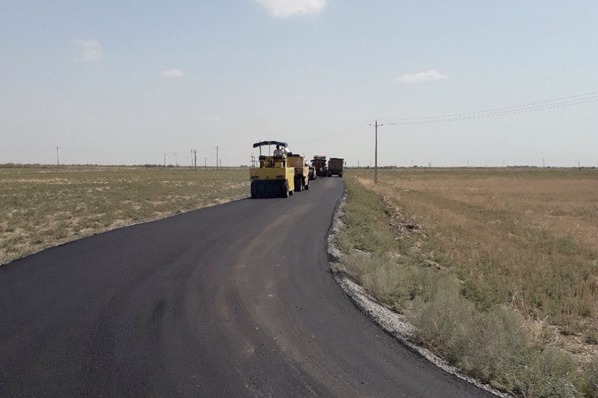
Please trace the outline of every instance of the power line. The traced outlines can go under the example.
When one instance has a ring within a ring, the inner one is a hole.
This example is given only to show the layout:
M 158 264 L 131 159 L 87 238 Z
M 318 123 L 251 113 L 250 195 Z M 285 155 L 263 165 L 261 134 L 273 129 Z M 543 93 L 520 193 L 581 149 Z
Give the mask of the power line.
M 574 106 L 582 104 L 598 102 L 598 91 L 595 91 L 587 93 L 564 97 L 517 105 L 496 108 L 473 112 L 460 113 L 412 118 L 384 119 L 387 124 L 415 124 L 438 123 L 450 122 L 468 120 L 510 116 L 515 114 L 532 112 Z
M 292 142 L 293 146 L 297 144 L 309 144 L 313 143 L 315 138 L 319 142 L 320 142 L 340 136 L 346 137 L 354 135 L 358 133 L 365 133 L 364 125 L 359 125 L 359 126 L 342 130 L 330 133 L 322 133 L 315 136 L 304 136 L 297 139 Z

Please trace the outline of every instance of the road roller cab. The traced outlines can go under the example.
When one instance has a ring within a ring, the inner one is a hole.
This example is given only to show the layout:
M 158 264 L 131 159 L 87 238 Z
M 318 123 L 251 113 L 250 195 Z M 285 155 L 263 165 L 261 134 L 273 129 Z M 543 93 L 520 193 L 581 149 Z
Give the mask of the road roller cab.
M 251 198 L 260 198 L 287 197 L 292 194 L 295 189 L 294 179 L 295 175 L 295 168 L 288 164 L 287 157 L 290 153 L 287 148 L 287 143 L 279 141 L 263 141 L 253 144 L 253 148 L 259 148 L 260 152 L 259 158 L 259 164 L 250 168 L 251 194 Z M 263 149 L 268 146 L 267 155 Z M 274 145 L 277 148 L 272 152 L 271 150 Z

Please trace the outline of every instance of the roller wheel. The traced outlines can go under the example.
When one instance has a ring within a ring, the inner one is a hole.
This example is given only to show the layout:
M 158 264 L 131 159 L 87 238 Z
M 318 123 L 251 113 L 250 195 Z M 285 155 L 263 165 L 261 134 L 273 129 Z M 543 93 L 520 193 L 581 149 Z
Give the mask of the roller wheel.
M 265 198 L 267 193 L 266 188 L 266 184 L 262 183 L 264 182 L 259 182 L 257 188 L 257 194 L 258 198 Z
M 274 197 L 276 196 L 275 192 L 275 188 L 274 184 L 270 183 L 267 183 L 266 186 L 266 196 L 267 198 Z

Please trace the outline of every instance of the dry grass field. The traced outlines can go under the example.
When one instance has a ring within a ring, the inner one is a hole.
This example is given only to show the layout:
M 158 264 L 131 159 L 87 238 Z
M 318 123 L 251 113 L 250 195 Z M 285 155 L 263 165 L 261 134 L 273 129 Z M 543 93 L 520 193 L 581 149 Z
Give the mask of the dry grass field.
M 47 166 L 0 166 L 0 265 L 48 247 L 100 232 L 127 225 L 160 218 L 182 212 L 245 197 L 248 191 L 248 174 L 246 170 L 236 169 L 212 170 L 208 169 L 127 167 L 71 166 L 52 167 Z
M 418 338 L 445 358 L 481 380 L 521 396 L 598 396 L 598 169 L 411 169 L 379 170 L 379 184 L 373 184 L 373 170 L 352 170 L 347 176 L 348 207 L 343 220 L 347 228 L 339 237 L 339 243 L 349 255 L 344 263 L 345 271 L 388 306 L 409 316 L 419 331 Z
M 425 226 L 438 250 L 433 257 L 435 261 L 456 270 L 462 279 L 468 281 L 464 293 L 473 297 L 482 306 L 503 302 L 510 303 L 528 316 L 560 326 L 564 334 L 585 332 L 587 342 L 597 344 L 598 310 L 598 170 L 538 170 L 420 171 L 407 170 L 383 173 L 376 191 L 388 196 L 405 213 L 416 217 L 416 222 Z M 362 183 L 371 187 L 369 179 L 361 179 Z

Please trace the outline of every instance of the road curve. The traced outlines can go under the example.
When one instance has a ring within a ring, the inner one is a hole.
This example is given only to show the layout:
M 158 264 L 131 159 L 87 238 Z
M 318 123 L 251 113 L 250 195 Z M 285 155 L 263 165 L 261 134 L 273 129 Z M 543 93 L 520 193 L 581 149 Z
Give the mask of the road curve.
M 358 397 L 482 397 L 490 395 L 442 371 L 410 351 L 375 325 L 352 304 L 329 273 L 326 252 L 326 236 L 336 204 L 342 193 L 342 179 L 322 177 L 308 190 L 287 199 L 243 200 L 109 232 L 56 247 L 0 267 L 0 397 L 243 397 L 293 397 L 316 396 Z

